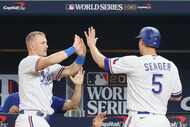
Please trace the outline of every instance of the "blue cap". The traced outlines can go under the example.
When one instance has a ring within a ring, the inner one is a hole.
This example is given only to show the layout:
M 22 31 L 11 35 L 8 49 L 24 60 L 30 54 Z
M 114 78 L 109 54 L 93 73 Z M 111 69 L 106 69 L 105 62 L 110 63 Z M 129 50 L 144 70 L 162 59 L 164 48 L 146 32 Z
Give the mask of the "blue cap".
M 160 33 L 158 29 L 154 27 L 149 27 L 150 26 L 146 27 L 143 27 L 140 32 L 138 36 L 136 37 L 139 38 L 143 39 L 145 45 L 156 48 L 159 48 L 160 44 L 160 41 L 161 37 Z

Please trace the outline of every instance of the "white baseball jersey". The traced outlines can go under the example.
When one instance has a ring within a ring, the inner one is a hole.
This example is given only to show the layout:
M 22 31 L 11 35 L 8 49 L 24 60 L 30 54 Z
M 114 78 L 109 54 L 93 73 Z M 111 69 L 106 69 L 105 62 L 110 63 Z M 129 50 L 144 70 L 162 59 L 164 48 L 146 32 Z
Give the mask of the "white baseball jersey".
M 129 110 L 134 111 L 145 111 L 158 114 L 166 114 L 168 101 L 171 95 L 172 95 L 176 96 L 181 94 L 182 92 L 182 87 L 177 68 L 174 63 L 161 56 L 160 56 L 145 55 L 140 57 L 134 56 L 127 56 L 119 58 L 113 58 L 109 59 L 109 65 L 106 65 L 108 69 L 109 69 L 111 73 L 126 73 L 128 77 L 127 82 L 128 82 L 127 95 L 127 106 Z
M 61 65 L 57 64 L 50 66 L 41 71 L 37 72 L 36 71 L 36 65 L 40 57 L 38 56 L 28 56 L 22 60 L 19 65 L 18 71 L 19 77 L 19 91 L 20 103 L 19 108 L 22 110 L 39 110 L 47 114 L 51 114 L 55 111 L 51 108 L 52 100 L 52 94 L 53 80 L 59 79 L 59 77 L 63 69 L 63 68 Z

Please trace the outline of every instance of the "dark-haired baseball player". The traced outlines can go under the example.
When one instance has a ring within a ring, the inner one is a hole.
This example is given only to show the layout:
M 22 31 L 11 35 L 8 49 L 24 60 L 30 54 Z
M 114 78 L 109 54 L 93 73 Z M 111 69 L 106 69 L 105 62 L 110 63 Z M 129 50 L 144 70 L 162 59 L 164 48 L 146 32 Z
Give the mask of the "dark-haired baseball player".
M 113 73 L 126 73 L 128 77 L 127 80 L 128 84 L 127 93 L 127 105 L 129 112 L 129 117 L 125 125 L 127 127 L 170 127 L 169 121 L 165 116 L 167 109 L 168 99 L 180 101 L 182 92 L 182 87 L 177 68 L 175 64 L 171 61 L 157 54 L 156 50 L 160 45 L 160 38 L 161 38 L 159 30 L 156 28 L 147 26 L 141 29 L 140 33 L 137 37 L 139 40 L 139 49 L 141 56 L 139 57 L 134 55 L 114 58 L 108 58 L 101 53 L 96 46 L 97 39 L 95 33 L 96 35 L 95 29 L 91 26 L 85 34 L 87 41 L 88 46 L 92 55 L 93 59 L 98 65 L 101 68 L 108 72 Z

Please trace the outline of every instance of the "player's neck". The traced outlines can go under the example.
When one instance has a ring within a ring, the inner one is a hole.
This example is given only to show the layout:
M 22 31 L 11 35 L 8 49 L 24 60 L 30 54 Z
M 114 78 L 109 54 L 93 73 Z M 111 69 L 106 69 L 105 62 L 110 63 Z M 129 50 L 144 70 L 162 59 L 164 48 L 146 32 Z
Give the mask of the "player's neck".
M 28 52 L 28 56 L 38 55 L 36 52 L 30 51 Z
M 143 55 L 157 55 L 156 50 L 153 48 L 148 48 L 144 50 Z

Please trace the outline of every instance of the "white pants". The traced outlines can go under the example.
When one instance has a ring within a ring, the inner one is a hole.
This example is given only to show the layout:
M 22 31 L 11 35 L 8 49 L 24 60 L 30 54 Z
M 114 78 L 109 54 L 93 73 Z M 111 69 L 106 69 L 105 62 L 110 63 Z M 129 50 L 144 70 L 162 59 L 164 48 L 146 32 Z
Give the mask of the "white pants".
M 50 127 L 48 123 L 43 117 L 35 115 L 23 114 L 19 114 L 17 118 L 15 123 L 15 127 Z
M 128 114 L 129 116 L 126 122 L 125 123 L 125 127 L 171 127 L 170 124 L 170 123 L 166 116 L 165 115 L 153 114 L 149 113 L 151 114 L 138 114 L 137 112 L 133 112 L 131 110 Z

